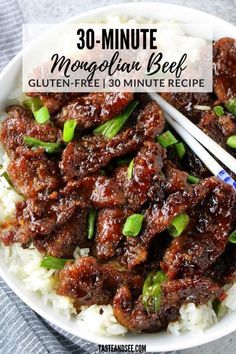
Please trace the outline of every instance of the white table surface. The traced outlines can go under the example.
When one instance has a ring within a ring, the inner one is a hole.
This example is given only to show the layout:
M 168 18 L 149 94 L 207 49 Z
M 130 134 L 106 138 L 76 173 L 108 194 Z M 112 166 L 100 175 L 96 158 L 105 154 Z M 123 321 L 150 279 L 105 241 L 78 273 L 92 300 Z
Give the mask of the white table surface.
M 89 10 L 95 8 L 123 2 L 131 2 L 133 1 L 95 0 L 21 0 L 17 0 L 18 2 L 25 22 L 36 23 L 46 23 L 59 22 L 75 15 Z M 236 0 L 163 0 L 155 2 L 161 2 L 177 4 L 198 9 L 218 16 L 236 25 Z M 236 333 L 234 333 L 214 342 L 188 350 L 179 351 L 178 354 L 212 354 L 210 353 L 219 354 L 231 354 L 236 353 Z

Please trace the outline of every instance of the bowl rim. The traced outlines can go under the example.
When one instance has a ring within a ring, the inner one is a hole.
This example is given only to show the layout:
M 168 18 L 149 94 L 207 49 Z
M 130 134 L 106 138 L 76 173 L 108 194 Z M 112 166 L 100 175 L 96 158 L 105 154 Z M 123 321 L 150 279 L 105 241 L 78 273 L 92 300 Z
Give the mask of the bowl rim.
M 149 343 L 150 335 L 144 333 L 137 336 L 131 334 L 125 337 L 102 337 L 88 332 L 79 334 L 58 316 L 52 311 L 48 311 L 47 306 L 37 304 L 34 297 L 31 293 L 26 291 L 22 283 L 14 274 L 9 272 L 6 265 L 0 265 L 0 276 L 20 299 L 33 310 L 48 321 L 59 328 L 67 332 L 83 339 L 89 341 L 99 344 L 147 344 L 147 351 L 165 351 L 185 349 L 205 344 L 222 337 L 236 330 L 236 326 L 234 321 L 236 318 L 236 312 L 234 315 L 235 319 L 219 330 L 206 331 L 203 335 L 186 333 L 180 337 L 184 340 L 168 341 L 169 336 L 162 333 L 151 335 L 157 339 L 156 342 Z M 123 12 L 129 9 L 133 9 L 134 11 L 138 8 L 154 7 L 158 11 L 182 12 L 186 18 L 188 16 L 204 19 L 204 21 L 210 21 L 215 25 L 225 27 L 230 33 L 236 33 L 236 27 L 228 22 L 208 13 L 188 7 L 171 4 L 151 2 L 134 2 L 130 3 L 124 3 L 107 6 L 90 10 L 72 17 L 53 26 L 53 28 L 63 23 L 71 23 L 75 21 L 81 21 L 98 16 L 102 17 L 111 11 L 116 12 Z M 0 74 L 0 86 L 12 70 L 19 73 L 23 49 L 10 61 Z M 162 344 L 158 343 L 158 338 L 163 336 L 167 337 L 167 343 Z M 140 15 L 135 15 L 132 17 L 140 17 Z M 36 40 L 40 41 L 40 36 Z M 171 337 L 178 338 L 172 335 Z

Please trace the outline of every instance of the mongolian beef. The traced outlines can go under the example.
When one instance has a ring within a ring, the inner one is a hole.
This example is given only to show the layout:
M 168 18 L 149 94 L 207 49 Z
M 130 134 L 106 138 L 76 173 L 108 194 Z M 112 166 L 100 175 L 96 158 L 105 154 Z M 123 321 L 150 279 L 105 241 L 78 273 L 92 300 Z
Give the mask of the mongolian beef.
M 23 196 L 23 200 L 17 203 L 15 215 L 8 223 L 1 226 L 1 240 L 6 247 L 19 242 L 24 249 L 33 244 L 44 256 L 42 267 L 58 269 L 55 281 L 55 293 L 71 298 L 78 313 L 83 305 L 112 305 L 115 317 L 124 326 L 134 332 L 155 332 L 166 328 L 170 322 L 178 319 L 181 305 L 189 303 L 206 304 L 209 300 L 222 301 L 226 295 L 222 287 L 226 283 L 236 281 L 236 195 L 232 187 L 213 177 L 201 162 L 167 126 L 161 109 L 144 94 L 116 93 L 65 94 L 61 93 L 36 94 L 29 93 L 27 99 L 20 105 L 9 106 L 7 110 L 8 116 L 1 125 L 0 138 L 10 160 L 7 172 L 11 182 L 16 191 Z M 214 94 L 162 94 L 172 103 L 218 142 L 235 154 L 227 140 L 236 134 L 236 48 L 234 39 L 222 38 L 214 44 Z M 75 260 L 73 255 L 76 247 L 90 247 L 89 255 Z

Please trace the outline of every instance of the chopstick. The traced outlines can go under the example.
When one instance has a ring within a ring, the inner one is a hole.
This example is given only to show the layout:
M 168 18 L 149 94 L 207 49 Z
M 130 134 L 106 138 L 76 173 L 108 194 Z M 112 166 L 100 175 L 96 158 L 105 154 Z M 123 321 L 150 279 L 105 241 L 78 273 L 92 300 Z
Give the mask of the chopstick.
M 200 159 L 212 173 L 223 181 L 229 184 L 234 187 L 235 191 L 236 189 L 236 183 L 234 180 L 221 166 L 210 154 L 197 140 L 182 127 L 171 117 L 167 114 L 165 114 L 165 117 L 168 122 L 181 137 L 191 149 Z
M 236 173 L 236 159 L 232 156 L 219 145 L 211 138 L 207 135 L 204 132 L 188 119 L 180 112 L 156 93 L 149 93 L 150 97 L 157 102 L 162 109 L 175 121 L 181 126 L 192 136 L 197 140 L 209 151 L 220 161 L 233 172 Z M 199 153 L 195 152 L 197 155 Z

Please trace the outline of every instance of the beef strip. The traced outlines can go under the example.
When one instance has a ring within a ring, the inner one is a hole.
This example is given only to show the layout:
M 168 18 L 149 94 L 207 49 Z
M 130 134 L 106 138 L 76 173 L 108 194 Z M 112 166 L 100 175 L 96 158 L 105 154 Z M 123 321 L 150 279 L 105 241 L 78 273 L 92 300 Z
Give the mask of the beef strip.
M 66 187 L 60 192 L 64 195 L 74 199 L 77 205 L 87 208 L 88 207 L 100 208 L 120 206 L 125 204 L 125 197 L 122 192 L 119 188 L 117 184 L 110 178 L 103 176 L 90 176 L 77 180 L 73 180 L 67 183 Z
M 179 317 L 179 310 L 182 304 L 192 302 L 197 305 L 206 303 L 210 299 L 220 296 L 221 292 L 219 286 L 210 280 L 205 278 L 193 277 L 195 278 L 189 278 L 174 280 L 166 280 L 161 286 L 162 291 L 161 296 L 161 301 L 159 310 L 155 312 L 147 312 L 142 303 L 141 296 L 136 302 L 134 297 L 127 286 L 121 287 L 117 292 L 114 298 L 113 303 L 114 314 L 119 322 L 131 331 L 140 332 L 156 332 L 168 327 L 169 322 L 176 321 Z
M 187 212 L 193 225 L 190 230 L 186 230 L 181 236 L 173 240 L 164 257 L 162 268 L 172 280 L 174 278 L 190 277 L 197 274 L 202 275 L 218 258 L 224 252 L 227 242 L 232 220 L 232 211 L 235 204 L 235 193 L 232 187 L 219 181 L 213 188 L 211 193 L 199 202 L 195 207 L 191 206 Z
M 122 229 L 126 218 L 131 212 L 130 210 L 122 208 L 106 208 L 98 212 L 97 223 L 97 227 L 95 240 L 96 250 L 96 255 L 99 260 L 106 260 L 112 258 L 116 254 L 117 248 L 124 237 L 122 234 Z
M 1 126 L 0 135 L 0 141 L 4 146 L 9 156 L 12 158 L 17 154 L 17 147 L 25 146 L 23 138 L 24 136 L 28 136 L 33 137 L 46 142 L 55 142 L 60 138 L 61 132 L 49 122 L 42 124 L 38 124 L 33 117 L 32 113 L 28 110 L 21 106 L 16 105 L 14 106 L 9 106 L 7 109 L 8 116 L 3 122 Z M 19 153 L 20 155 L 21 149 Z
M 215 264 L 207 271 L 207 275 L 209 276 L 222 286 L 225 284 L 231 283 L 235 282 L 236 278 L 236 245 L 231 243 L 228 243 L 224 252 L 217 260 Z
M 60 131 L 50 123 L 41 124 L 37 124 L 30 111 L 20 106 L 9 106 L 7 110 L 8 112 L 8 117 L 3 121 L 0 132 L 0 140 L 4 146 L 10 158 L 10 162 L 8 168 L 8 173 L 12 183 L 18 191 L 27 197 L 35 197 L 39 192 L 43 192 L 47 193 L 59 187 L 61 180 L 58 164 L 55 159 L 51 158 L 45 154 L 43 149 L 39 148 L 35 150 L 28 149 L 25 145 L 23 138 L 26 136 L 30 136 L 46 142 L 56 142 L 60 137 Z
M 49 196 L 41 199 L 37 198 L 33 198 L 17 203 L 14 217 L 11 223 L 13 227 L 1 236 L 1 240 L 8 246 L 14 242 L 18 242 L 25 245 L 33 238 L 37 235 L 40 235 L 44 236 L 52 233 L 55 228 L 60 226 L 69 220 L 75 212 L 77 207 L 75 201 L 69 198 L 60 197 L 57 192 Z
M 127 206 L 132 209 L 137 210 L 142 207 L 145 202 L 147 201 L 149 189 L 150 189 L 153 181 L 154 176 L 160 172 L 163 165 L 163 159 L 165 156 L 164 150 L 160 146 L 159 144 L 150 141 L 146 141 L 134 159 L 133 165 L 133 169 L 131 178 L 128 178 L 128 166 L 123 166 L 119 167 L 115 170 L 113 178 L 123 192 L 125 196 Z
M 155 204 L 147 209 L 145 213 L 145 218 L 143 230 L 139 236 L 135 238 L 128 238 L 125 243 L 121 257 L 121 262 L 127 264 L 127 268 L 132 268 L 143 262 L 147 259 L 149 246 L 152 239 L 158 234 L 163 231 L 168 227 L 175 216 L 186 211 L 190 207 L 196 205 L 199 201 L 203 200 L 210 191 L 212 186 L 218 183 L 216 179 L 210 179 L 200 183 L 200 184 L 193 187 L 189 186 L 187 190 L 179 191 L 169 195 L 162 205 Z
M 72 264 L 68 264 L 59 274 L 59 285 L 57 291 L 58 294 L 71 297 L 75 302 L 77 308 L 84 304 L 88 305 L 95 304 L 107 304 L 112 303 L 113 298 L 118 288 L 123 285 L 127 285 L 132 288 L 133 293 L 137 295 L 141 293 L 143 282 L 142 276 L 129 272 L 117 269 L 111 265 L 107 264 L 103 265 L 98 263 L 96 259 L 92 257 L 84 257 L 77 260 Z
M 178 191 L 183 191 L 188 189 L 188 183 L 187 181 L 188 173 L 184 171 L 182 171 L 178 169 L 169 161 L 168 160 L 165 164 L 165 173 L 166 177 L 165 186 L 165 193 L 169 195 L 174 193 Z
M 236 40 L 232 38 L 225 37 L 220 39 L 214 43 L 213 50 L 213 59 L 214 81 L 214 90 L 217 96 L 221 102 L 225 102 L 230 98 L 236 96 Z
M 42 192 L 49 193 L 59 187 L 62 181 L 58 164 L 55 160 L 47 158 L 45 154 L 43 149 L 39 149 L 33 150 L 25 148 L 18 149 L 18 153 L 19 155 L 14 158 L 16 159 L 11 159 L 8 166 L 7 171 L 9 175 L 10 179 L 16 190 L 28 198 L 37 197 L 38 193 Z
M 77 143 L 73 142 L 69 143 L 63 153 L 60 165 L 61 170 L 63 171 L 65 180 L 67 181 L 75 177 L 81 178 L 95 173 L 108 164 L 112 158 L 118 157 L 138 150 L 146 139 L 153 139 L 157 134 L 161 133 L 164 127 L 164 118 L 158 106 L 154 103 L 150 101 L 140 113 L 138 117 L 136 126 L 128 128 L 115 136 L 113 139 L 108 140 L 100 136 L 94 136 L 84 137 Z
M 45 236 L 39 235 L 34 238 L 34 244 L 37 249 L 42 253 L 46 253 L 47 255 L 51 255 L 55 257 L 62 258 L 73 258 L 74 251 L 77 246 L 81 247 L 85 242 L 87 238 L 87 210 L 77 210 L 70 219 L 60 226 L 56 226 L 50 234 Z
M 78 97 L 69 102 L 68 105 L 64 106 L 61 112 L 56 116 L 55 123 L 61 127 L 67 119 L 75 119 L 77 123 L 77 129 L 82 130 L 90 128 L 103 123 L 121 113 L 128 104 L 133 98 L 133 93 L 124 92 L 120 92 L 110 93 L 103 92 L 99 93 L 90 93 L 90 94 Z

